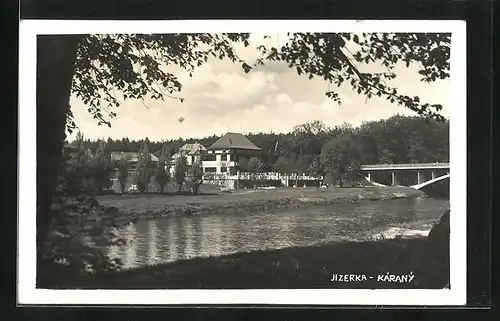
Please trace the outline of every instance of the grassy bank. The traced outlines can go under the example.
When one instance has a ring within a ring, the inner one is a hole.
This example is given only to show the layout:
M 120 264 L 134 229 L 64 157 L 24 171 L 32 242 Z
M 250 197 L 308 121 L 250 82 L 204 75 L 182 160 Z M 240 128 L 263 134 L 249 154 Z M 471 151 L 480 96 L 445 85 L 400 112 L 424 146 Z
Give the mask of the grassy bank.
M 215 213 L 219 214 L 224 213 L 232 214 L 254 212 L 265 212 L 280 209 L 293 208 L 318 205 L 325 205 L 346 202 L 357 202 L 365 200 L 380 200 L 417 197 L 424 194 L 412 188 L 406 187 L 365 187 L 363 188 L 332 188 L 328 189 L 310 188 L 283 188 L 272 190 L 238 190 L 231 193 L 225 193 L 194 195 L 150 194 L 142 194 L 108 195 L 99 197 L 100 204 L 109 207 L 116 207 L 121 215 L 128 217 L 145 218 L 158 217 L 166 215 L 199 215 Z
M 449 273 L 445 262 L 438 261 L 441 256 L 429 257 L 429 245 L 426 238 L 416 238 L 414 239 L 394 239 L 371 242 L 346 242 L 301 248 L 293 248 L 237 254 L 219 257 L 195 259 L 117 272 L 92 275 L 70 280 L 56 280 L 60 288 L 84 288 L 151 289 L 215 289 L 219 288 L 230 289 L 261 288 L 267 289 L 300 288 L 444 288 Z M 415 277 L 410 283 L 378 282 L 376 276 L 388 274 L 408 275 L 411 271 Z M 368 280 L 361 282 L 330 282 L 333 274 L 351 274 L 366 275 Z

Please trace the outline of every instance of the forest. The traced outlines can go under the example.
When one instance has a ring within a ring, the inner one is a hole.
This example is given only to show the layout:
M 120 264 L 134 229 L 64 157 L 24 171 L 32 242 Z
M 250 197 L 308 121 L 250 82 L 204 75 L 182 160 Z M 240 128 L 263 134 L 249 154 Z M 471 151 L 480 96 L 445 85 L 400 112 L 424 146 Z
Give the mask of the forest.
M 329 126 L 319 120 L 298 124 L 290 133 L 249 133 L 245 136 L 263 150 L 256 155 L 259 160 L 260 164 L 241 164 L 242 170 L 268 172 L 272 171 L 323 174 L 328 171 L 328 164 L 332 165 L 330 170 L 336 169 L 342 172 L 341 163 L 346 163 L 346 172 L 348 165 L 354 170 L 361 164 L 410 163 L 445 162 L 449 161 L 449 120 L 440 122 L 419 116 L 406 116 L 396 115 L 387 119 L 365 122 L 357 127 L 345 123 L 338 126 Z M 93 153 L 103 144 L 108 152 L 114 151 L 136 152 L 145 146 L 159 158 L 163 147 L 167 149 L 170 155 L 174 153 L 184 144 L 198 142 L 205 146 L 209 146 L 220 137 L 214 135 L 209 137 L 155 141 L 150 141 L 147 137 L 140 140 L 132 140 L 125 138 L 114 140 L 110 138 L 106 141 L 85 139 L 82 144 Z

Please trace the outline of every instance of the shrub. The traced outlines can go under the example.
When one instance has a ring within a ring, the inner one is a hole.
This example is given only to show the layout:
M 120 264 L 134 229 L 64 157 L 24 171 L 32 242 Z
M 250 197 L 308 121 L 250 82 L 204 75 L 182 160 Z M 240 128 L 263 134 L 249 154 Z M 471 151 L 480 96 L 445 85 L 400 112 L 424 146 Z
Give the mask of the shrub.
M 52 226 L 42 247 L 41 269 L 37 271 L 40 283 L 36 286 L 49 286 L 65 278 L 71 278 L 81 274 L 96 272 L 103 272 L 116 270 L 121 267 L 121 262 L 108 256 L 103 249 L 109 246 L 123 244 L 124 240 L 116 231 L 117 227 L 129 223 L 126 219 L 120 223 L 117 219 L 118 209 L 107 209 L 100 205 L 95 197 L 95 186 L 89 185 L 87 179 L 89 160 L 87 152 L 77 148 L 74 152 L 64 152 L 64 160 L 55 195 L 52 210 L 54 219 Z

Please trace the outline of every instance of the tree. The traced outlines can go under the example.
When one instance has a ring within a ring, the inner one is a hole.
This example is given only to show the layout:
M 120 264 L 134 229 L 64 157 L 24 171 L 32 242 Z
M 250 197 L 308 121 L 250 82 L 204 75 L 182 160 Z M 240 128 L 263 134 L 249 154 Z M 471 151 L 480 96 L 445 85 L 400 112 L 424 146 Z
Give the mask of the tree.
M 308 171 L 313 162 L 314 156 L 315 155 L 311 154 L 301 152 L 301 153 L 296 156 L 295 155 L 293 166 L 294 170 L 293 171 L 297 173 L 304 173 Z
M 117 161 L 116 166 L 117 164 L 118 181 L 120 185 L 122 195 L 123 193 L 124 195 L 127 184 L 127 181 L 129 176 L 130 164 L 130 158 L 126 156 L 123 156 Z
M 179 156 L 176 160 L 174 174 L 175 181 L 178 187 L 178 192 L 181 192 L 182 190 L 183 185 L 185 181 L 186 173 L 188 169 L 187 161 L 185 157 L 183 156 Z
M 246 157 L 241 156 L 241 157 L 238 158 L 238 165 L 237 165 L 239 170 L 244 172 L 248 172 L 249 170 L 249 159 Z
M 322 150 L 321 157 L 321 162 L 325 169 L 328 176 L 331 180 L 335 181 L 339 180 L 340 186 L 342 186 L 342 176 L 345 170 L 344 164 L 341 156 L 338 152 L 340 145 L 339 138 L 334 138 L 325 144 Z
M 361 156 L 358 147 L 355 145 L 351 145 L 351 148 L 349 152 L 347 163 L 347 174 L 351 180 L 353 186 L 355 186 L 356 181 L 360 173 L 361 165 L 360 160 Z
M 263 167 L 263 162 L 257 157 L 253 157 L 249 159 L 248 164 L 248 171 L 254 174 L 261 172 L 261 171 Z
M 68 126 L 73 128 L 72 114 L 69 106 L 69 102 L 72 85 L 72 80 L 75 73 L 74 65 L 80 36 L 39 36 L 37 40 L 37 90 L 36 94 L 37 104 L 37 218 L 37 262 L 44 262 L 42 257 L 44 241 L 53 219 L 53 213 L 50 209 L 54 198 L 55 189 L 58 184 L 58 177 L 61 171 L 62 154 L 66 123 L 68 119 Z M 39 264 L 36 271 L 40 270 Z
M 386 80 L 392 80 L 398 76 L 393 72 L 398 62 L 404 62 L 407 67 L 414 63 L 418 63 L 421 80 L 427 82 L 433 82 L 439 79 L 447 79 L 450 75 L 450 67 L 449 63 L 451 42 L 451 34 L 429 33 L 364 33 L 360 34 L 344 33 L 289 33 L 290 40 L 279 48 L 269 47 L 262 45 L 258 48 L 263 56 L 256 63 L 263 65 L 267 61 L 279 61 L 287 63 L 290 67 L 295 69 L 299 75 L 303 74 L 310 78 L 319 77 L 338 86 L 348 83 L 355 92 L 369 99 L 375 96 L 384 97 L 389 101 L 410 109 L 421 115 L 444 121 L 444 117 L 440 113 L 442 106 L 438 104 L 422 103 L 418 97 L 413 97 L 400 93 L 397 89 L 386 84 Z M 382 65 L 385 70 L 369 73 L 360 71 L 359 65 L 374 63 Z M 342 102 L 336 91 L 328 91 L 325 95 L 337 102 Z
M 158 164 L 155 175 L 155 180 L 159 187 L 159 193 L 163 193 L 165 185 L 169 182 L 170 178 L 169 164 L 170 160 L 169 152 L 165 144 L 162 147 L 160 156 Z
M 359 157 L 360 159 L 359 151 L 353 139 L 350 135 L 336 137 L 329 141 L 323 148 L 321 156 L 321 162 L 330 176 L 338 181 L 341 188 L 343 185 L 343 178 L 347 173 L 352 180 L 353 184 L 354 184 L 356 176 L 359 171 Z
M 320 156 L 318 156 L 314 158 L 312 162 L 309 166 L 306 173 L 318 176 L 324 175 L 324 169 L 322 164 L 321 163 Z
M 90 183 L 89 179 L 91 171 L 90 170 L 90 164 L 92 160 L 92 156 L 90 150 L 84 145 L 84 137 L 82 133 L 78 132 L 75 140 L 67 150 L 66 148 L 65 158 L 62 165 L 63 169 L 62 178 L 63 176 L 66 196 L 75 198 L 79 195 L 92 193 L 94 185 Z
M 142 193 L 147 192 L 149 184 L 153 175 L 153 171 L 151 165 L 151 155 L 148 147 L 146 143 L 144 143 L 143 147 L 138 151 L 136 173 L 136 182 L 138 190 Z
M 451 34 L 415 33 L 404 34 L 394 33 L 353 34 L 347 33 L 293 33 L 285 44 L 279 48 L 261 45 L 258 49 L 262 55 L 252 67 L 239 58 L 233 47 L 234 42 L 249 46 L 249 34 L 185 34 L 151 35 L 145 34 L 95 35 L 45 35 L 37 37 L 37 183 L 37 244 L 41 247 L 53 217 L 50 209 L 57 181 L 66 129 L 70 132 L 76 128 L 69 104 L 71 93 L 82 99 L 99 125 L 110 125 L 110 119 L 117 115 L 112 107 L 118 107 L 120 103 L 115 93 L 121 93 L 124 99 L 164 99 L 181 90 L 182 85 L 174 74 L 165 72 L 162 66 L 177 66 L 191 74 L 210 57 L 225 58 L 241 65 L 245 72 L 250 72 L 254 65 L 262 65 L 269 61 L 280 61 L 295 69 L 299 75 L 305 74 L 309 78 L 320 77 L 333 84 L 339 86 L 347 82 L 354 91 L 369 98 L 374 96 L 385 97 L 388 101 L 397 103 L 423 115 L 442 121 L 440 105 L 420 102 L 419 97 L 406 95 L 391 87 L 383 81 L 396 78 L 393 70 L 400 61 L 408 65 L 418 63 L 423 81 L 431 82 L 449 77 L 449 65 Z M 384 66 L 388 70 L 369 73 L 360 71 L 359 65 L 377 63 Z M 338 93 L 329 90 L 326 95 L 341 104 Z
M 288 174 L 292 172 L 293 172 L 293 162 L 290 158 L 283 155 L 280 155 L 277 159 L 274 165 L 274 169 L 281 174 Z
M 95 189 L 100 193 L 105 189 L 109 188 L 111 184 L 111 179 L 113 172 L 111 162 L 111 156 L 109 152 L 106 148 L 106 144 L 103 140 L 98 142 L 98 147 L 95 154 L 93 155 L 90 166 L 91 172 L 89 175 L 91 176 L 95 185 Z
M 316 119 L 315 121 L 303 123 L 294 127 L 292 132 L 293 136 L 293 152 L 300 155 L 305 154 L 310 155 L 314 158 L 321 153 L 321 149 L 324 142 L 324 138 L 331 129 L 322 122 Z M 312 162 L 312 158 L 308 161 Z
M 188 175 L 189 180 L 188 183 L 190 187 L 193 194 L 197 196 L 200 187 L 203 181 L 203 170 L 201 160 L 196 162 L 189 168 L 189 177 Z

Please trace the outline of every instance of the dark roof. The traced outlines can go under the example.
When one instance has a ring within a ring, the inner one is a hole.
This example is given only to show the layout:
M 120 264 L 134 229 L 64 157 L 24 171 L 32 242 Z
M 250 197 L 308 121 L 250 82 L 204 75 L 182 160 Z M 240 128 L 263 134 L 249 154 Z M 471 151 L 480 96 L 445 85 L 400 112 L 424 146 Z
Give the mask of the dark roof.
M 216 141 L 216 142 L 207 148 L 210 150 L 235 149 L 254 150 L 258 151 L 262 150 L 254 144 L 247 138 L 243 135 L 239 133 L 227 133 Z

